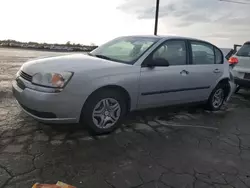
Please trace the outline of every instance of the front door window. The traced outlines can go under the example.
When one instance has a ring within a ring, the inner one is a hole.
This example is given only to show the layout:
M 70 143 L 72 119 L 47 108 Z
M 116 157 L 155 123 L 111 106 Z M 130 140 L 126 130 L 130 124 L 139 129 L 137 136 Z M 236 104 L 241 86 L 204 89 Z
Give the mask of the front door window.
M 167 60 L 170 66 L 185 65 L 186 63 L 186 53 L 187 55 L 185 41 L 178 41 L 172 40 L 174 41 L 168 41 L 166 42 L 157 49 L 154 53 L 152 59 L 153 57 L 153 60 L 160 58 Z

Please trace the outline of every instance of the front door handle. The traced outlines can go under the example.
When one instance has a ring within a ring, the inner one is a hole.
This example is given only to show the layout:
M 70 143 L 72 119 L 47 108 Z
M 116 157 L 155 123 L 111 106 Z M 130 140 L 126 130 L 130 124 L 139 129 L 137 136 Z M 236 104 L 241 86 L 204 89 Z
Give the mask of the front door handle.
M 182 75 L 186 75 L 190 73 L 186 70 L 183 70 L 179 73 Z
M 220 73 L 222 72 L 218 69 L 216 69 L 212 72 L 216 73 Z

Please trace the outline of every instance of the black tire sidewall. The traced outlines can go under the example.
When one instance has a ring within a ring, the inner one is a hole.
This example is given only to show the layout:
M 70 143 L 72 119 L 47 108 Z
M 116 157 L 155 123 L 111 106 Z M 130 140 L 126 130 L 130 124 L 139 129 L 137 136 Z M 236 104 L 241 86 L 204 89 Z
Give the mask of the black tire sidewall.
M 102 90 L 95 93 L 87 100 L 82 112 L 82 123 L 87 124 L 88 127 L 90 131 L 94 134 L 104 134 L 109 133 L 115 130 L 121 123 L 121 122 L 127 111 L 127 106 L 125 98 L 121 93 L 113 90 L 107 90 L 109 89 L 105 90 Z M 92 115 L 94 108 L 98 102 L 106 98 L 112 98 L 116 100 L 117 100 L 120 105 L 121 109 L 121 114 L 116 124 L 115 123 L 112 127 L 105 129 L 98 128 L 94 123 L 92 119 Z
M 226 98 L 226 94 L 225 85 L 221 84 L 218 84 L 214 89 L 210 95 L 209 99 L 207 104 L 208 110 L 215 111 L 217 111 L 221 109 L 221 107 L 224 103 Z M 224 97 L 222 102 L 220 106 L 219 107 L 215 107 L 213 106 L 213 102 L 212 102 L 214 94 L 215 94 L 218 89 L 222 89 L 224 93 Z

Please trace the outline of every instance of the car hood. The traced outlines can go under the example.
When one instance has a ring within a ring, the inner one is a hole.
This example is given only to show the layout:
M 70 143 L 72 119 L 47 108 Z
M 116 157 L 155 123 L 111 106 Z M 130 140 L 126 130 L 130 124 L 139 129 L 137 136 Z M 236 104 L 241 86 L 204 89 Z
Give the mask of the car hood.
M 22 67 L 21 66 L 21 70 L 30 75 L 34 75 L 38 72 L 55 72 L 64 71 L 81 72 L 89 70 L 102 69 L 114 67 L 131 66 L 126 64 L 125 64 L 107 60 L 87 55 L 81 54 L 75 54 L 71 55 L 59 56 L 54 57 L 44 58 L 34 60 L 24 63 Z

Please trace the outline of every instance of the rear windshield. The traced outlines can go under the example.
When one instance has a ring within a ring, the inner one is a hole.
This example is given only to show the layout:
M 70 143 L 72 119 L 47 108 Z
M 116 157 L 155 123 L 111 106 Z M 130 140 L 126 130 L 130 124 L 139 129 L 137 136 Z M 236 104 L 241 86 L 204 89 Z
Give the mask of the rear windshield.
M 239 56 L 250 57 L 250 42 L 246 43 L 239 49 L 239 50 L 236 55 Z

